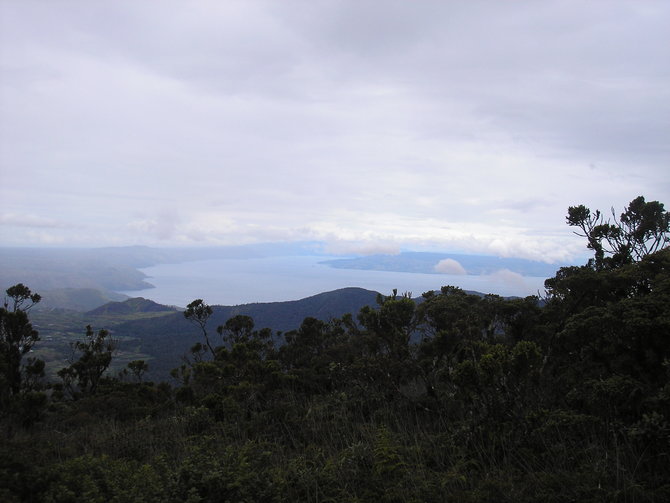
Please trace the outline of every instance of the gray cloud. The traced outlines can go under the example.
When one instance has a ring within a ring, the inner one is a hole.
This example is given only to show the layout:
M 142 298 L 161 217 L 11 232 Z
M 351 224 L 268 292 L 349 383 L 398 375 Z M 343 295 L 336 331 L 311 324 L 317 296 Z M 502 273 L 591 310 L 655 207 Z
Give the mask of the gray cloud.
M 68 227 L 67 225 L 56 220 L 30 214 L 20 214 L 7 213 L 3 214 L 0 214 L 0 226 L 22 227 L 31 228 L 50 228 L 55 229 Z
M 563 224 L 567 206 L 582 203 L 598 208 L 621 207 L 637 195 L 669 202 L 670 62 L 666 55 L 670 6 L 660 1 L 443 2 L 264 1 L 142 2 L 24 2 L 0 1 L 0 213 L 67 222 L 50 237 L 65 243 L 94 240 L 98 243 L 232 243 L 264 240 L 325 239 L 334 249 L 437 248 L 562 260 L 584 248 Z M 0 243 L 31 244 L 27 230 L 0 231 Z

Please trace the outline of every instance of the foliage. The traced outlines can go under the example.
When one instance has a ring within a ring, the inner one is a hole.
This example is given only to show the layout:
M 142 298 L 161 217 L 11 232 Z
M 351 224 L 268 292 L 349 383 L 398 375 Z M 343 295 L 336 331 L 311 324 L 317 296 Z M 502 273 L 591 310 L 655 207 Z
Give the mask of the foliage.
M 210 342 L 206 328 L 207 322 L 214 312 L 211 307 L 204 303 L 202 299 L 196 299 L 187 305 L 187 307 L 183 314 L 185 318 L 195 325 L 199 327 L 205 339 L 207 347 L 212 354 L 215 352 Z
M 39 334 L 32 326 L 28 318 L 28 311 L 41 300 L 40 296 L 31 292 L 29 288 L 20 283 L 7 289 L 4 304 L 0 309 L 0 386 L 2 390 L 0 397 L 1 403 L 5 405 L 11 396 L 19 394 L 26 383 L 26 377 L 30 376 L 39 375 L 41 368 L 39 363 L 34 360 L 30 360 L 27 366 L 23 366 L 23 358 L 28 354 L 39 339 Z
M 79 358 L 67 367 L 60 370 L 57 375 L 62 379 L 66 392 L 75 397 L 82 394 L 92 394 L 96 393 L 101 380 L 110 365 L 115 347 L 115 342 L 111 340 L 108 330 L 102 329 L 95 333 L 89 324 L 86 328 L 85 340 L 72 343 L 73 354 L 79 352 Z
M 568 210 L 567 223 L 571 226 L 580 228 L 581 232 L 576 234 L 587 238 L 589 249 L 593 250 L 595 255 L 593 264 L 597 270 L 615 267 L 638 260 L 663 248 L 670 242 L 670 213 L 665 210 L 663 204 L 657 201 L 646 202 L 644 197 L 640 196 L 630 202 L 626 210 L 617 219 L 613 208 L 612 211 L 613 223 L 605 219 L 599 209 L 592 213 L 590 209 L 583 205 L 572 207 Z
M 41 297 L 20 283 L 7 289 L 4 303 L 0 310 L 0 418 L 6 417 L 10 424 L 17 422 L 25 426 L 30 425 L 39 419 L 46 401 L 46 396 L 42 393 L 45 362 L 34 357 L 27 356 L 39 339 L 39 334 L 33 327 L 29 320 L 28 313 L 32 307 L 40 301 Z

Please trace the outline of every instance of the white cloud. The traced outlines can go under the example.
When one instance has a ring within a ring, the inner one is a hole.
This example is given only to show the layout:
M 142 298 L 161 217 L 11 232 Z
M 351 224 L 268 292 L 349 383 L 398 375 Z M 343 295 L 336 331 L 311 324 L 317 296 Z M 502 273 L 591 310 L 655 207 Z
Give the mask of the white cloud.
M 457 261 L 451 258 L 447 258 L 439 261 L 434 267 L 435 271 L 441 273 L 445 274 L 458 275 L 467 275 L 467 272 L 463 266 Z

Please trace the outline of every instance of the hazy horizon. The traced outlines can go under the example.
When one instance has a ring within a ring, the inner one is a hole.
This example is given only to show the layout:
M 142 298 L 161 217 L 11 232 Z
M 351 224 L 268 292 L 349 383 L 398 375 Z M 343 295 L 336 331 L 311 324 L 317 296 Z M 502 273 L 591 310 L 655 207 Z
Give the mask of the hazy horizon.
M 332 255 L 394 253 L 404 250 L 449 251 L 565 263 L 585 254 L 585 243 L 564 224 L 568 206 L 580 204 L 618 213 L 636 196 L 670 202 L 670 57 L 670 3 L 654 0 L 470 2 L 427 0 L 416 1 L 180 1 L 53 2 L 0 0 L 0 246 L 58 247 L 149 246 L 203 247 L 254 243 L 320 241 Z

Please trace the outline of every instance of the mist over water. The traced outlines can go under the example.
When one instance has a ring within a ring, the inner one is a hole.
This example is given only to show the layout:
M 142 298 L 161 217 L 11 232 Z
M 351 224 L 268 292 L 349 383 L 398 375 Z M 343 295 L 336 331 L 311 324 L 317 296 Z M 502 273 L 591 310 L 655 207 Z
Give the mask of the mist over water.
M 509 296 L 528 296 L 542 292 L 545 278 L 503 273 L 483 276 L 415 273 L 333 268 L 319 263 L 332 257 L 316 256 L 280 257 L 240 259 L 222 259 L 162 264 L 140 270 L 148 276 L 147 281 L 156 287 L 151 289 L 120 292 L 133 297 L 145 297 L 162 304 L 184 307 L 193 300 L 199 298 L 212 305 L 234 305 L 258 302 L 271 302 L 296 300 L 320 293 L 347 287 L 360 287 L 389 295 L 396 288 L 399 293 L 410 292 L 416 297 L 429 290 L 438 290 L 445 285 L 457 286 L 463 289 Z

